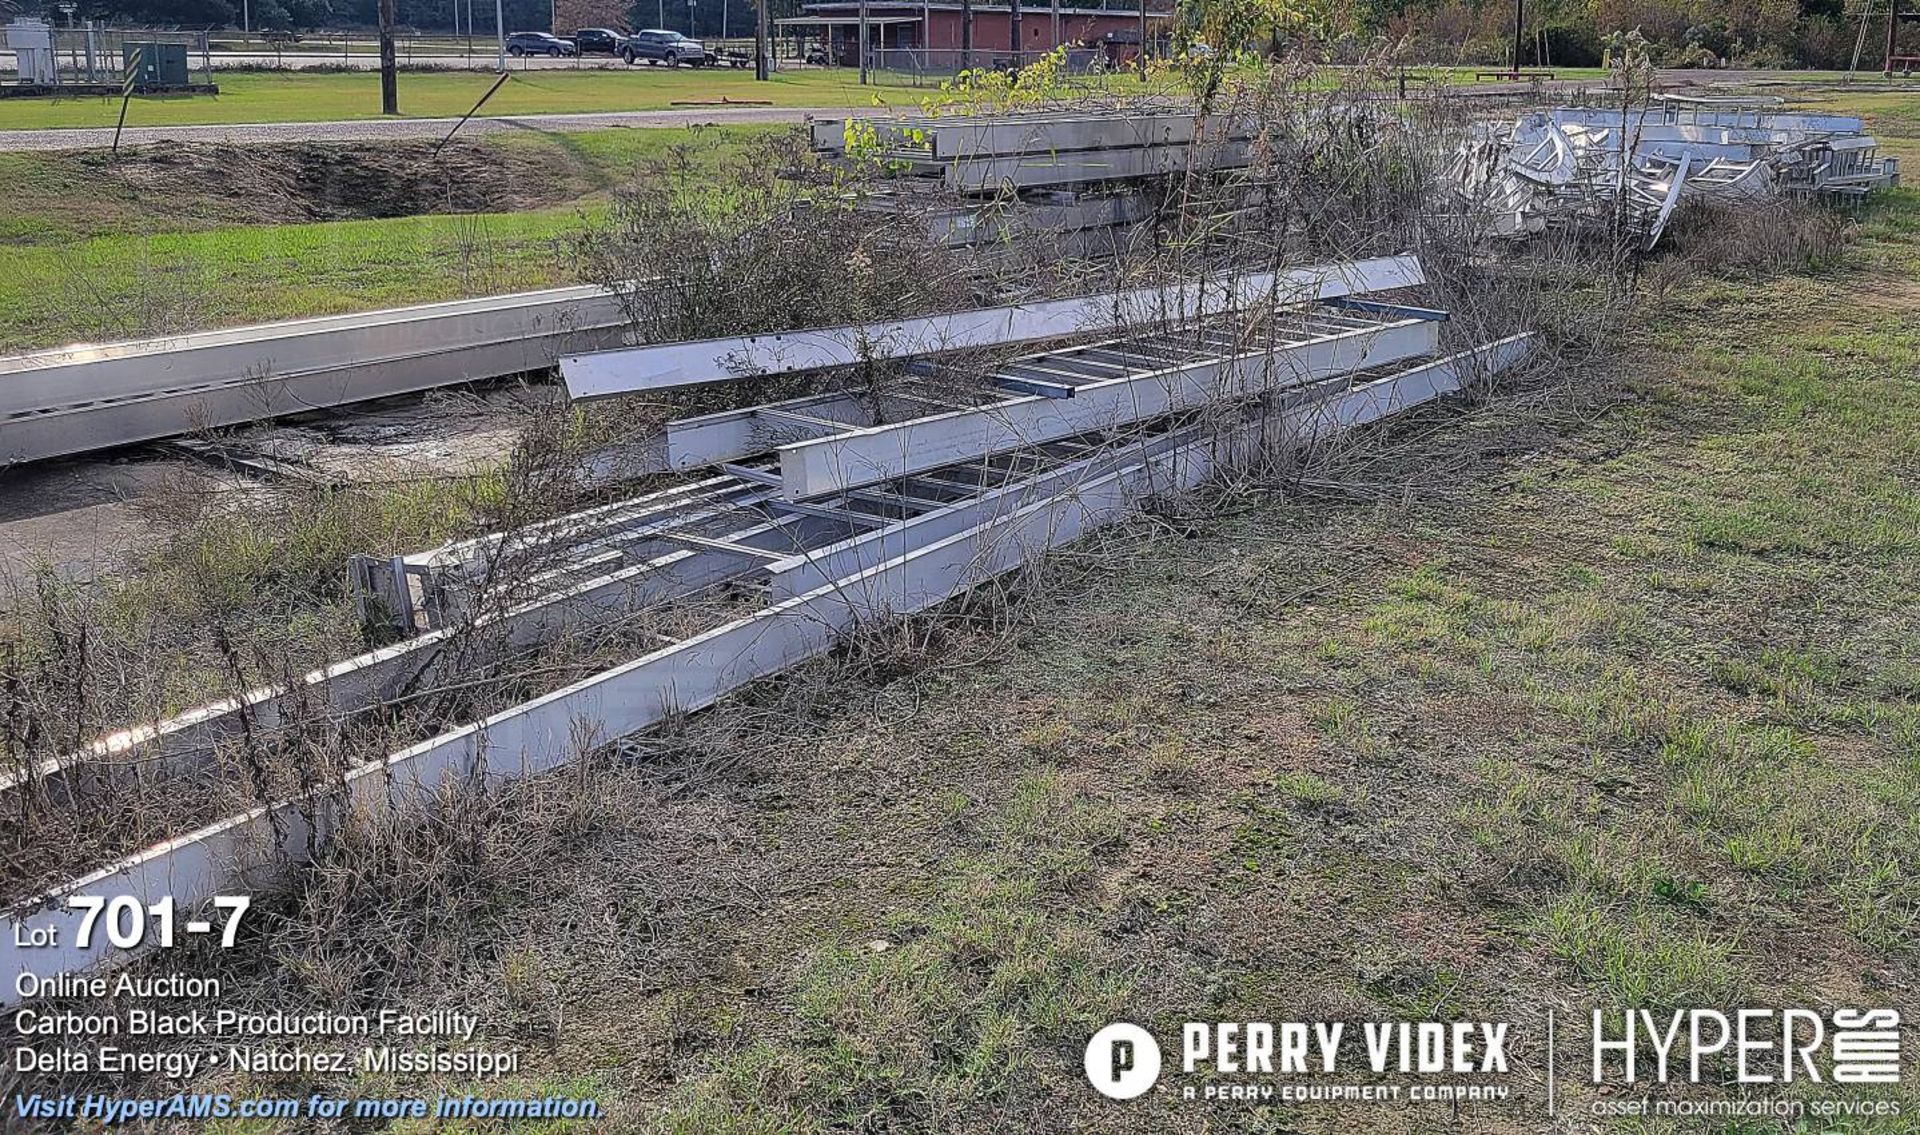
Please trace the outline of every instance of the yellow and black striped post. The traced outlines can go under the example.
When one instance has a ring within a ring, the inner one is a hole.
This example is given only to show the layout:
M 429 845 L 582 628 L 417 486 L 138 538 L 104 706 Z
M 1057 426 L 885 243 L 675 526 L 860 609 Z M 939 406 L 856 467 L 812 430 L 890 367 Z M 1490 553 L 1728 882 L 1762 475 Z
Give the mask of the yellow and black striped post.
M 143 46 L 135 46 L 131 55 L 127 61 L 123 82 L 123 98 L 112 147 L 112 153 L 117 157 L 117 151 L 131 96 L 137 86 L 142 68 L 144 50 Z

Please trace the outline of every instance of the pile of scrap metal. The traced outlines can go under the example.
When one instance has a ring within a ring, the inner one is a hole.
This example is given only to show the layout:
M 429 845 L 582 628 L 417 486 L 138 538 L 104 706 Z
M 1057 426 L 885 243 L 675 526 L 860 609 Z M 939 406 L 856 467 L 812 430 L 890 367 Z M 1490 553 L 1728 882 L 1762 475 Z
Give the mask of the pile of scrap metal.
M 1527 114 L 1513 123 L 1490 125 L 1459 154 L 1453 176 L 1473 205 L 1486 211 L 1494 234 L 1518 238 L 1554 228 L 1610 222 L 1618 208 L 1641 247 L 1654 247 L 1679 203 L 1689 198 L 1734 200 L 1786 195 L 1846 203 L 1858 202 L 1869 190 L 1899 185 L 1898 159 L 1879 156 L 1860 118 L 1787 112 L 1693 101 L 1667 100 L 1636 110 L 1569 107 Z
M 831 650 L 859 624 L 932 608 L 1125 515 L 1147 498 L 1191 490 L 1226 464 L 1379 420 L 1456 391 L 1525 358 L 1531 335 L 1441 349 L 1447 315 L 1405 298 L 1426 281 L 1417 259 L 1398 256 L 871 324 L 607 350 L 561 360 L 571 396 L 591 400 L 776 374 L 821 376 L 814 395 L 670 422 L 663 447 L 686 483 L 557 519 L 375 564 L 360 579 L 403 637 L 385 649 L 162 722 L 130 728 L 32 771 L 29 782 L 63 784 L 63 795 L 102 804 L 120 776 L 242 777 L 263 752 L 315 744 L 434 686 L 473 688 L 486 668 L 576 635 L 606 636 L 624 625 L 641 629 L 617 640 L 630 659 L 524 702 L 524 685 L 502 683 L 499 702 L 456 702 L 453 719 L 429 718 L 419 740 L 287 799 L 249 810 L 100 868 L 8 913 L 0 938 L 0 1002 L 12 1002 L 24 956 L 5 942 L 58 941 L 31 954 L 41 975 L 122 964 L 132 956 L 71 934 L 70 894 L 108 891 L 197 909 L 218 894 L 255 889 L 314 856 L 351 813 L 419 815 L 451 790 L 536 775 Z M 883 390 L 832 384 L 878 359 L 904 364 L 913 380 Z M 1030 352 L 973 372 L 966 351 Z
M 1119 247 L 1126 233 L 1153 212 L 1142 183 L 1170 174 L 1240 170 L 1252 162 L 1257 125 L 1243 119 L 1167 105 L 1121 109 L 815 121 L 810 129 L 813 150 L 832 162 L 868 165 L 898 175 L 889 191 L 865 203 L 870 208 L 913 207 L 924 213 L 937 238 L 952 246 L 981 245 L 1038 233 L 1053 236 L 1075 254 L 1106 254 Z

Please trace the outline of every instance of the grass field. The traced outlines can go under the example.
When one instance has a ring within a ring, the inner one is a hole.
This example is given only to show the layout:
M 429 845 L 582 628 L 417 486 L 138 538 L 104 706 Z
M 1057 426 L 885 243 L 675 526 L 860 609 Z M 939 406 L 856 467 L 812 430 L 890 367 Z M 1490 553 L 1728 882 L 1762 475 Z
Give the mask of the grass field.
M 779 107 L 835 107 L 873 105 L 876 99 L 918 105 L 911 89 L 859 87 L 856 76 L 844 69 L 783 72 L 762 84 L 749 71 L 643 68 L 583 71 L 521 70 L 487 103 L 485 114 L 502 115 L 669 109 L 675 100 L 766 100 Z M 127 118 L 130 126 L 259 123 L 369 119 L 381 118 L 377 73 L 219 72 L 220 95 L 134 98 Z M 400 108 L 407 117 L 456 117 L 467 112 L 495 80 L 487 73 L 409 71 L 399 75 Z M 89 98 L 53 100 L 0 99 L 0 129 L 114 126 L 120 108 L 118 99 Z
M 1522 458 L 1493 458 L 1459 484 L 1380 483 L 1378 506 L 1233 499 L 1190 540 L 1164 527 L 1135 527 L 1126 551 L 1040 609 L 1017 645 L 973 641 L 963 661 L 889 686 L 824 719 L 798 764 L 772 752 L 649 819 L 650 830 L 721 830 L 738 855 L 703 867 L 705 909 L 777 886 L 783 900 L 734 915 L 654 916 L 651 961 L 684 949 L 731 960 L 720 974 L 668 986 L 603 1016 L 608 994 L 535 945 L 516 967 L 554 979 L 575 1026 L 565 1059 L 674 1131 L 974 1130 L 1541 1131 L 1545 1084 L 1526 1081 L 1513 1104 L 1435 1111 L 1181 1105 L 1164 1092 L 1127 1106 L 1099 1101 L 1080 1079 L 1078 1045 L 1106 1020 L 1138 1020 L 1168 1038 L 1184 1020 L 1456 1018 L 1515 1021 L 1515 1046 L 1536 1062 L 1546 1008 L 1871 1004 L 1920 1009 L 1920 481 L 1920 196 L 1906 190 L 1874 210 L 1848 267 L 1830 277 L 1688 286 L 1630 353 L 1627 399 Z M 1499 412 L 1407 429 L 1445 428 L 1460 447 L 1503 442 Z M 606 874 L 575 891 L 633 901 L 664 880 Z M 1563 1115 L 1592 1103 L 1576 1051 L 1562 1066 Z
M 980 608 L 851 657 L 822 661 L 582 769 L 509 788 L 488 815 L 452 814 L 363 873 L 329 864 L 304 877 L 315 920 L 257 923 L 272 980 L 232 982 L 233 999 L 304 997 L 327 1009 L 395 988 L 419 1010 L 457 1005 L 529 1065 L 487 1095 L 592 1094 L 615 1113 L 601 1128 L 679 1133 L 1109 1131 L 1701 1135 L 1902 1135 L 1920 1109 L 1915 1082 L 1846 1094 L 1901 1103 L 1907 1118 L 1824 1125 L 1594 1121 L 1579 1047 L 1560 1050 L 1560 1122 L 1544 1118 L 1545 1077 L 1522 1073 L 1509 1102 L 1388 1107 L 1105 1102 L 1081 1076 L 1086 1037 L 1109 1020 L 1139 1021 L 1169 1039 L 1184 1020 L 1480 1019 L 1512 1022 L 1516 1066 L 1538 1070 L 1547 1009 L 1568 1023 L 1595 1007 L 1891 1006 L 1920 1021 L 1920 191 L 1878 196 L 1836 268 L 1758 279 L 1672 274 L 1608 376 L 1554 407 L 1515 400 L 1417 413 L 1317 485 L 1224 490 L 1191 513 L 1144 518 L 1064 552 L 1010 619 Z M 130 326 L 230 322 L 533 286 L 566 278 L 562 247 L 621 173 L 684 134 L 612 131 L 488 141 L 484 158 L 536 157 L 566 202 L 524 211 L 294 224 L 248 222 L 229 185 L 161 196 L 66 157 L 0 158 L 0 342 L 111 336 Z M 432 486 L 368 523 L 353 496 L 325 497 L 331 532 L 379 528 L 376 547 L 452 534 L 456 510 Z M 1821 96 L 1826 107 L 1861 111 L 1908 164 L 1920 158 L 1920 116 L 1911 100 L 1877 93 Z M 220 1071 L 210 1089 L 271 1093 L 295 1081 Z M 334 579 L 342 548 L 320 541 L 299 568 Z M 216 565 L 243 605 L 253 565 L 234 554 Z M 400 1124 L 393 1131 L 492 1131 L 500 1126 Z M 224 524 L 263 562 L 269 537 Z M 709 154 L 743 133 L 702 135 Z M 401 1091 L 367 1078 L 357 1095 Z
M 580 230 L 593 205 L 516 214 L 435 216 L 290 225 L 252 225 L 152 236 L 101 236 L 65 246 L 36 246 L 0 251 L 0 349 L 17 350 L 72 341 L 111 340 L 192 328 L 230 325 L 535 288 L 572 280 L 562 238 Z
M 523 211 L 429 215 L 300 223 L 267 223 L 286 203 L 269 193 L 255 202 L 229 179 L 169 178 L 163 190 L 139 181 L 98 155 L 0 154 L 0 174 L 11 190 L 0 202 L 0 352 L 513 291 L 572 282 L 576 259 L 566 242 L 605 212 L 605 191 L 639 164 L 684 144 L 702 161 L 717 163 L 743 140 L 780 127 L 725 127 L 517 135 L 487 139 L 471 149 L 471 161 L 519 169 L 549 204 Z
M 486 115 L 503 115 L 671 109 L 674 101 L 765 100 L 777 107 L 919 106 L 929 90 L 897 85 L 860 86 L 853 69 L 798 69 L 779 73 L 767 83 L 756 82 L 750 71 L 643 68 L 604 70 L 522 70 L 486 104 Z M 127 121 L 132 126 L 297 122 L 380 118 L 377 74 L 372 72 L 328 73 L 219 71 L 219 96 L 136 98 Z M 405 117 L 452 117 L 466 113 L 494 80 L 492 74 L 461 72 L 403 72 L 399 78 L 400 105 Z M 118 99 L 87 98 L 56 100 L 0 100 L 0 130 L 64 127 L 113 127 L 118 114 Z M 1412 73 L 1449 84 L 1473 83 L 1473 68 L 1417 68 Z M 1599 69 L 1565 69 L 1555 73 L 1568 79 L 1598 79 L 1606 73 Z M 1121 74 L 1103 81 L 1125 91 L 1137 82 Z
M 853 69 L 792 69 L 762 84 L 749 71 L 652 68 L 644 67 L 580 70 L 523 69 L 487 103 L 485 114 L 514 115 L 672 109 L 674 101 L 762 100 L 776 107 L 845 107 L 883 105 L 917 108 L 928 89 L 882 83 L 862 88 Z M 380 118 L 377 74 L 369 72 L 234 71 L 218 71 L 219 96 L 146 97 L 132 100 L 128 125 L 149 126 L 324 121 Z M 466 113 L 494 80 L 490 72 L 406 71 L 400 75 L 400 104 L 404 117 L 452 117 Z M 113 98 L 0 101 L 0 130 L 114 126 L 120 104 Z M 1452 86 L 1476 84 L 1477 67 L 1409 67 L 1410 77 Z M 1600 80 L 1608 74 L 1601 68 L 1554 68 L 1559 80 Z M 1829 82 L 1844 77 L 1834 72 L 1780 72 L 1782 81 Z M 1091 81 L 1131 90 L 1136 82 L 1126 74 Z
M 1169 1039 L 1186 1020 L 1456 1019 L 1512 1021 L 1516 1066 L 1539 1069 L 1546 1010 L 1576 1021 L 1593 1007 L 1889 1006 L 1920 1018 L 1920 371 L 1920 192 L 1878 198 L 1838 268 L 1765 279 L 1681 279 L 1620 351 L 1617 375 L 1555 411 L 1514 402 L 1417 414 L 1331 477 L 1326 496 L 1253 490 L 1213 498 L 1195 515 L 1144 520 L 1056 557 L 1056 576 L 1008 623 L 979 617 L 850 661 L 822 662 L 586 773 L 525 785 L 439 858 L 411 843 L 404 869 L 324 885 L 362 889 L 325 943 L 288 946 L 337 989 L 387 981 L 392 966 L 425 1006 L 456 1001 L 538 1056 L 501 1094 L 589 1093 L 608 1103 L 620 1129 L 694 1133 L 877 1131 L 1619 1132 L 1625 1135 L 1911 1132 L 1908 1119 L 1806 1124 L 1595 1121 L 1579 1046 L 1560 1050 L 1560 1123 L 1545 1120 L 1545 1077 L 1523 1073 L 1509 1102 L 1393 1107 L 1190 1104 L 1165 1091 L 1122 1105 L 1093 1094 L 1079 1068 L 1086 1037 L 1109 1020 L 1139 1021 Z M 463 935 L 415 941 L 417 911 L 457 901 Z M 1913 1080 L 1844 1095 L 1920 1106 Z

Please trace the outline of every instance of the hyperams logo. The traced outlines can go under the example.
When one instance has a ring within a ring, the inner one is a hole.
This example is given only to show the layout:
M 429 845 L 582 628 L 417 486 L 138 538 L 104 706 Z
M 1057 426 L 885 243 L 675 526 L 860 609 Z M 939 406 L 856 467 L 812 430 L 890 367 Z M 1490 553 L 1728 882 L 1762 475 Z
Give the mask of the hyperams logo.
M 1732 1081 L 1741 1084 L 1788 1084 L 1799 1080 L 1845 1084 L 1899 1083 L 1901 1075 L 1900 1013 L 1891 1009 L 1835 1011 L 1830 1022 L 1817 1011 L 1745 1009 L 1730 1014 L 1708 1009 L 1679 1010 L 1663 1019 L 1646 1010 L 1627 1013 L 1610 1026 L 1605 1013 L 1596 1009 L 1592 1019 L 1592 1077 L 1594 1084 L 1685 1081 L 1693 1084 L 1721 1077 L 1717 1065 L 1731 1063 Z
M 1590 1082 L 1604 1092 L 1586 1107 L 1594 1116 L 1778 1120 L 1784 1122 L 1900 1117 L 1902 1102 L 1889 1091 L 1901 1083 L 1903 1067 L 1901 1014 L 1892 1008 L 1838 1009 L 1827 1015 L 1811 1009 L 1742 1009 L 1731 1012 L 1694 1008 L 1659 1015 L 1647 1010 L 1592 1012 Z
M 1186 1022 L 1180 1029 L 1179 1099 L 1209 1101 L 1402 1103 L 1508 1099 L 1507 1022 Z M 1162 1068 L 1161 1046 L 1144 1027 L 1118 1022 L 1102 1028 L 1088 1043 L 1084 1065 L 1089 1080 L 1103 1095 L 1123 1100 L 1136 1098 L 1154 1087 Z

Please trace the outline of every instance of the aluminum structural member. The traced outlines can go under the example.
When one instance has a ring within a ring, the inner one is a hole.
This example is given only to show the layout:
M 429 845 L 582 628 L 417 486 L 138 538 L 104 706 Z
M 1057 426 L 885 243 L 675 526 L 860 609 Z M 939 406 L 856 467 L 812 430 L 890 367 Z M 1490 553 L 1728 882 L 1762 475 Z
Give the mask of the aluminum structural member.
M 266 324 L 118 343 L 72 346 L 0 359 L 0 465 L 67 455 L 465 382 L 547 369 L 559 354 L 617 344 L 628 320 L 617 295 L 597 287 L 583 286 Z
M 1486 207 L 1494 234 L 1521 238 L 1557 225 L 1609 222 L 1623 192 L 1626 217 L 1648 249 L 1654 247 L 1683 199 L 1738 201 L 1782 195 L 1855 205 L 1872 190 L 1899 186 L 1899 160 L 1878 155 L 1877 144 L 1857 117 L 1779 112 L 1764 104 L 1672 100 L 1635 111 L 1574 106 L 1530 113 L 1509 124 L 1483 126 L 1481 136 L 1460 151 L 1454 170 L 1467 197 Z
M 1268 273 L 1256 273 L 1096 295 L 892 321 L 647 346 L 563 356 L 559 365 L 571 398 L 589 400 L 674 387 L 831 368 L 881 360 L 913 358 L 953 351 L 1008 345 L 1192 321 L 1262 303 L 1277 306 L 1420 285 L 1426 280 L 1416 257 L 1400 256 Z
M 262 687 L 161 721 L 134 725 L 0 779 L 0 793 L 37 780 L 87 792 L 129 766 L 193 771 L 218 765 L 220 748 L 242 733 L 266 738 L 303 713 L 348 717 L 370 707 L 405 700 L 443 675 L 549 641 L 572 624 L 663 604 L 863 530 L 884 529 L 991 489 L 1021 465 L 998 471 L 980 465 L 986 455 L 1059 443 L 1062 454 L 1075 452 L 1074 437 L 1165 414 L 1213 398 L 1295 386 L 1332 374 L 1429 353 L 1437 346 L 1432 312 L 1341 295 L 1333 303 L 1261 318 L 1255 337 L 1201 320 L 1176 334 L 1157 331 L 1010 360 L 992 371 L 976 397 L 956 383 L 898 386 L 880 398 L 832 393 L 670 423 L 665 441 L 674 469 L 719 467 L 722 475 L 518 530 L 390 559 L 357 556 L 349 566 L 369 622 L 388 622 L 411 640 L 316 670 L 285 686 Z M 1284 284 L 1316 294 L 1352 287 L 1399 286 L 1420 278 L 1417 262 L 1399 260 L 1292 272 Z M 1275 277 L 1222 281 L 1217 295 L 1181 290 L 1179 300 L 1203 312 L 1245 294 L 1269 295 Z M 533 570 L 501 594 L 485 582 L 494 565 L 522 564 Z M 778 464 L 756 472 L 727 464 L 770 452 Z M 911 476 L 916 482 L 887 488 L 875 482 Z M 1021 395 L 994 401 L 993 388 Z
M 30 968 L 43 977 L 119 967 L 138 955 L 98 940 L 82 949 L 73 930 L 82 912 L 65 904 L 69 896 L 110 891 L 150 904 L 171 897 L 182 910 L 196 911 L 218 894 L 262 888 L 312 856 L 350 813 L 407 816 L 431 810 L 448 786 L 509 782 L 567 764 L 595 745 L 654 726 L 672 715 L 709 706 L 744 685 L 826 652 L 863 618 L 922 611 L 1124 515 L 1147 495 L 1196 487 L 1239 446 L 1256 446 L 1274 433 L 1308 439 L 1374 421 L 1459 388 L 1474 377 L 1512 364 L 1525 354 L 1531 337 L 1522 335 L 1405 370 L 1324 380 L 1284 406 L 1268 407 L 1225 432 L 1197 425 L 1116 452 L 1117 462 L 1086 467 L 1085 476 L 1003 501 L 1006 507 L 923 521 L 931 540 L 895 555 L 898 545 L 879 540 L 810 557 L 809 566 L 775 565 L 786 578 L 770 590 L 768 604 L 706 631 L 350 771 L 338 785 L 247 811 L 102 867 L 6 914 L 0 932 L 0 1003 L 18 1003 L 16 977 Z M 28 950 L 13 944 L 34 939 L 54 944 Z
M 669 424 L 668 446 L 679 468 L 720 467 L 723 474 L 529 526 L 391 559 L 358 556 L 350 565 L 365 601 L 410 640 L 311 672 L 289 685 L 264 687 L 157 722 L 122 729 L 77 751 L 0 778 L 0 793 L 35 780 L 87 793 L 129 765 L 176 774 L 219 766 L 221 747 L 243 736 L 265 742 L 306 714 L 343 720 L 370 707 L 403 703 L 448 674 L 463 673 L 557 637 L 570 626 L 627 615 L 763 572 L 766 563 L 875 533 L 906 552 L 931 529 L 912 521 L 995 495 L 1090 447 L 1084 439 L 1217 399 L 1298 388 L 1334 374 L 1413 358 L 1437 349 L 1435 312 L 1357 300 L 1352 306 L 1288 312 L 1264 322 L 1257 337 L 1210 327 L 1152 333 L 1011 360 L 993 373 L 1012 382 L 1047 384 L 1072 397 L 1028 396 L 967 406 L 921 398 L 920 418 L 874 427 L 852 413 L 861 398 L 832 393 L 784 402 L 774 421 L 760 421 L 774 406 L 706 415 Z M 503 591 L 489 580 L 503 563 L 531 569 Z M 729 464 L 771 453 L 779 464 L 755 471 Z M 793 430 L 797 405 L 819 429 Z M 1009 453 L 996 468 L 984 460 Z

